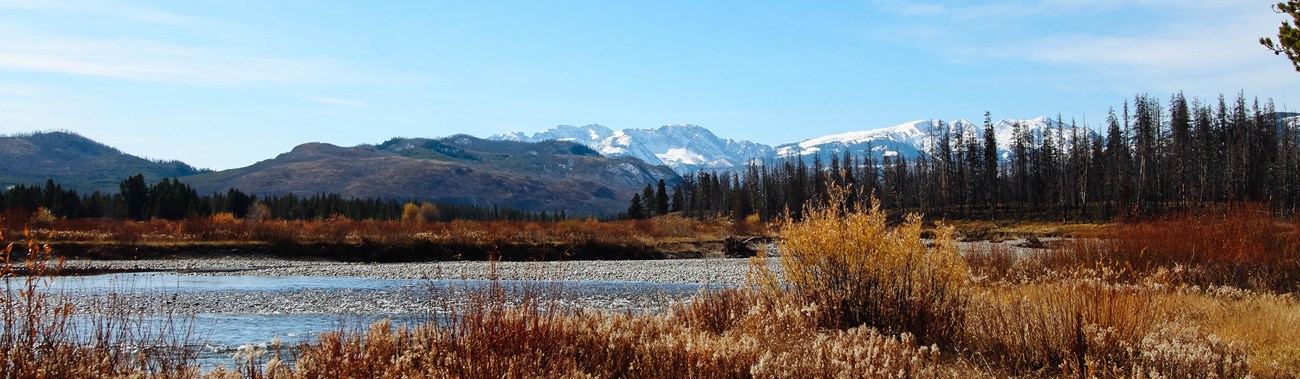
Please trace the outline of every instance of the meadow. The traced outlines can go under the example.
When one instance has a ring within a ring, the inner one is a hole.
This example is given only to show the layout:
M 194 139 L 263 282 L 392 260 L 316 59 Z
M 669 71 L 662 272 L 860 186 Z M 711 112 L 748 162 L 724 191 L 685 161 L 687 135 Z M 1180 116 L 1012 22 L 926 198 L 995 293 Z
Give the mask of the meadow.
M 477 292 L 442 323 L 402 327 L 380 322 L 367 329 L 340 329 L 300 345 L 245 349 L 227 367 L 200 372 L 186 346 L 183 328 L 164 334 L 136 333 L 130 312 L 103 315 L 89 337 L 70 333 L 72 316 L 83 311 L 44 297 L 43 281 L 60 263 L 44 242 L 53 235 L 27 232 L 5 248 L 6 295 L 0 346 L 0 377 L 328 378 L 651 377 L 783 378 L 788 377 L 1150 377 L 1154 378 L 1293 377 L 1300 375 L 1300 312 L 1300 225 L 1248 207 L 1151 221 L 1086 227 L 1087 234 L 1048 243 L 1047 248 L 1021 254 L 998 242 L 970 252 L 958 250 L 959 231 L 950 226 L 928 224 L 918 216 L 891 218 L 877 207 L 828 205 L 807 209 L 804 220 L 777 225 L 780 275 L 756 258 L 746 286 L 702 293 L 661 313 L 643 314 L 565 308 L 540 295 L 508 300 L 499 285 Z M 565 222 L 550 224 L 384 224 L 414 237 L 549 241 L 556 238 L 638 241 L 733 234 L 717 225 L 673 218 L 627 223 Z M 257 234 L 255 226 L 235 234 L 206 236 L 182 222 L 162 225 L 140 224 L 142 239 L 160 244 L 179 234 L 187 239 L 236 240 Z M 344 232 L 286 226 L 300 237 L 320 233 L 322 240 L 367 236 L 364 221 L 348 221 Z M 21 269 L 33 275 L 14 276 Z

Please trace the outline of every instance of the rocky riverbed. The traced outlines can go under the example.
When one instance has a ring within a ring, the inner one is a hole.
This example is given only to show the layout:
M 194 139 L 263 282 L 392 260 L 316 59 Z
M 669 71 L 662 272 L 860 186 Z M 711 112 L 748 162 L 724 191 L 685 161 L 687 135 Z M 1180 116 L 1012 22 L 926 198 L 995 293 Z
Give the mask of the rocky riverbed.
M 168 260 L 69 260 L 64 263 L 66 268 L 101 270 L 107 272 L 138 271 L 164 271 L 213 276 L 264 276 L 275 277 L 292 276 L 347 277 L 381 279 L 447 279 L 560 280 L 680 283 L 742 284 L 750 267 L 750 260 L 729 258 L 700 259 L 526 262 L 499 262 L 465 261 L 396 263 L 359 263 L 312 260 L 291 260 L 249 257 L 221 257 Z M 774 258 L 766 258 L 771 268 L 780 270 Z
M 120 313 L 229 314 L 331 314 L 350 315 L 441 313 L 463 306 L 497 284 L 513 302 L 525 295 L 546 300 L 559 307 L 627 311 L 661 310 L 673 302 L 684 301 L 702 289 L 741 286 L 750 267 L 749 259 L 704 259 L 620 261 L 509 262 L 350 263 L 231 257 L 179 260 L 67 261 L 65 267 L 113 272 L 143 271 L 105 275 L 56 278 L 55 285 L 81 309 L 114 309 Z
M 642 260 L 523 262 L 465 261 L 394 263 L 357 263 L 320 260 L 297 260 L 243 255 L 233 256 L 158 260 L 67 260 L 64 267 L 91 272 L 109 272 L 118 274 L 56 279 L 69 284 L 67 294 L 82 309 L 105 308 L 103 294 L 111 293 L 119 304 L 143 312 L 164 312 L 182 314 L 398 314 L 444 312 L 464 305 L 496 280 L 516 299 L 528 294 L 550 300 L 559 307 L 616 310 L 660 310 L 677 301 L 685 301 L 702 289 L 743 286 L 751 269 L 751 259 L 738 258 Z M 963 242 L 960 247 L 966 253 L 995 247 L 1008 249 L 1022 255 L 1037 251 L 1022 240 L 1003 243 Z M 779 258 L 764 258 L 770 270 L 780 276 Z M 87 279 L 96 284 L 86 286 Z

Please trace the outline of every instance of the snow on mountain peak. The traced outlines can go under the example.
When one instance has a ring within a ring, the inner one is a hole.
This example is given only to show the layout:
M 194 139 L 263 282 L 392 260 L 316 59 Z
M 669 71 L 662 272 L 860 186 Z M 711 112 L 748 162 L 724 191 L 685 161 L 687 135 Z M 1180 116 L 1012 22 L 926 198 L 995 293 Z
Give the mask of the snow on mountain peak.
M 560 125 L 553 128 L 537 132 L 530 136 L 520 132 L 504 133 L 491 136 L 488 139 L 517 141 L 524 142 L 534 142 L 546 140 L 559 140 L 570 141 L 585 144 L 602 139 L 612 134 L 614 132 L 608 128 L 598 124 L 590 124 L 584 126 Z
M 940 119 L 921 119 L 886 127 L 852 131 L 822 136 L 774 147 L 748 141 L 719 138 L 706 128 L 692 124 L 670 124 L 651 129 L 624 129 L 616 131 L 597 124 L 582 126 L 561 125 L 529 136 L 522 133 L 508 133 L 495 135 L 488 138 L 529 142 L 551 139 L 560 139 L 584 144 L 607 156 L 631 156 L 652 164 L 664 164 L 681 173 L 699 170 L 723 170 L 743 168 L 750 162 L 793 157 L 808 159 L 816 155 L 842 154 L 847 151 L 856 155 L 869 151 L 878 157 L 889 156 L 915 157 L 935 151 L 944 133 L 960 134 L 965 138 L 982 138 L 984 126 L 962 119 L 947 122 Z M 1042 116 L 1028 119 L 1003 118 L 993 125 L 1000 156 L 1006 157 L 1014 142 L 1015 128 L 1020 127 L 1034 139 L 1043 138 L 1044 133 L 1053 133 L 1063 127 L 1053 118 Z
M 598 125 L 589 125 L 585 127 L 561 126 L 528 136 L 518 133 L 502 134 L 489 137 L 493 139 L 515 139 L 520 141 L 531 142 L 547 139 L 564 139 L 584 144 L 605 155 L 614 156 L 631 156 L 652 164 L 664 164 L 680 172 L 685 172 L 700 169 L 721 169 L 744 166 L 749 160 L 766 158 L 772 155 L 770 146 L 744 141 L 738 142 L 728 139 L 719 138 L 706 128 L 691 124 L 670 124 L 654 129 L 627 129 L 613 131 Z

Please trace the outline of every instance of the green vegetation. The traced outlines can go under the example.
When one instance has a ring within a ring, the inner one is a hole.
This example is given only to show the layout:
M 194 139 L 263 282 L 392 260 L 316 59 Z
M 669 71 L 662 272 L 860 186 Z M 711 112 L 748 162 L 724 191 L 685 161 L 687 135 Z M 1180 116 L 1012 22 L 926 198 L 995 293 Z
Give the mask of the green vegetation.
M 59 131 L 46 133 L 0 135 L 0 188 L 16 185 L 42 183 L 50 179 L 65 186 L 87 192 L 99 191 L 105 193 L 116 190 L 119 183 L 128 174 L 142 173 L 146 180 L 155 181 L 170 177 L 181 177 L 207 172 L 178 161 L 159 161 L 133 156 L 71 132 Z
M 1296 70 L 1300 72 L 1300 28 L 1296 28 L 1300 23 L 1300 0 L 1289 0 L 1276 3 L 1273 7 L 1276 12 L 1291 17 L 1291 20 L 1284 20 L 1278 28 L 1278 39 L 1276 43 L 1269 37 L 1260 38 L 1261 44 L 1278 55 L 1285 55 L 1293 64 Z

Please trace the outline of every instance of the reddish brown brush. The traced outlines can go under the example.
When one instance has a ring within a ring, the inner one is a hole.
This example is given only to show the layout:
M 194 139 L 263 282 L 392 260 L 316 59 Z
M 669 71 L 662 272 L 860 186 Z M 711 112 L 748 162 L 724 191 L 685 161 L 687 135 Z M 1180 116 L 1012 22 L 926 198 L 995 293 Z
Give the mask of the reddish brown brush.
M 441 243 L 467 245 L 518 244 L 600 244 L 616 246 L 636 246 L 687 239 L 714 238 L 719 240 L 730 231 L 730 227 L 701 222 L 672 215 L 646 220 L 600 222 L 593 219 L 549 222 L 525 221 L 475 221 L 421 222 L 353 220 L 337 215 L 322 220 L 240 220 L 225 213 L 206 217 L 195 217 L 178 221 L 157 220 L 141 221 L 94 219 L 58 220 L 49 230 L 59 230 L 52 238 L 57 242 L 115 243 L 132 245 L 202 243 L 236 243 L 353 244 L 408 245 L 418 243 Z
M 38 243 L 36 234 L 24 229 L 22 242 L 5 243 L 4 232 L 0 231 L 0 279 L 4 281 L 0 299 L 0 377 L 11 378 L 151 377 L 173 378 L 198 376 L 194 350 L 187 348 L 188 328 L 174 322 L 151 330 L 140 315 L 129 313 L 128 309 L 139 309 L 133 304 L 128 307 L 111 294 L 90 311 L 79 310 L 66 300 L 56 297 L 50 289 L 50 282 L 62 267 L 63 259 L 54 255 L 50 245 Z M 132 346 L 152 346 L 161 348 L 137 349 Z M 78 328 L 78 321 L 86 323 L 84 328 Z M 73 316 L 89 316 L 78 319 Z
M 1231 209 L 1221 215 L 1191 216 L 1152 222 L 1118 225 L 1106 237 L 1111 243 L 1101 244 L 1092 241 L 1090 246 L 1076 245 L 1079 253 L 1088 258 L 1111 261 L 1141 277 L 1163 269 L 1180 271 L 1176 279 L 1188 284 L 1207 286 L 1225 285 L 1260 290 L 1286 292 L 1300 291 L 1300 226 L 1292 222 L 1275 218 L 1265 209 L 1255 206 L 1239 206 Z

